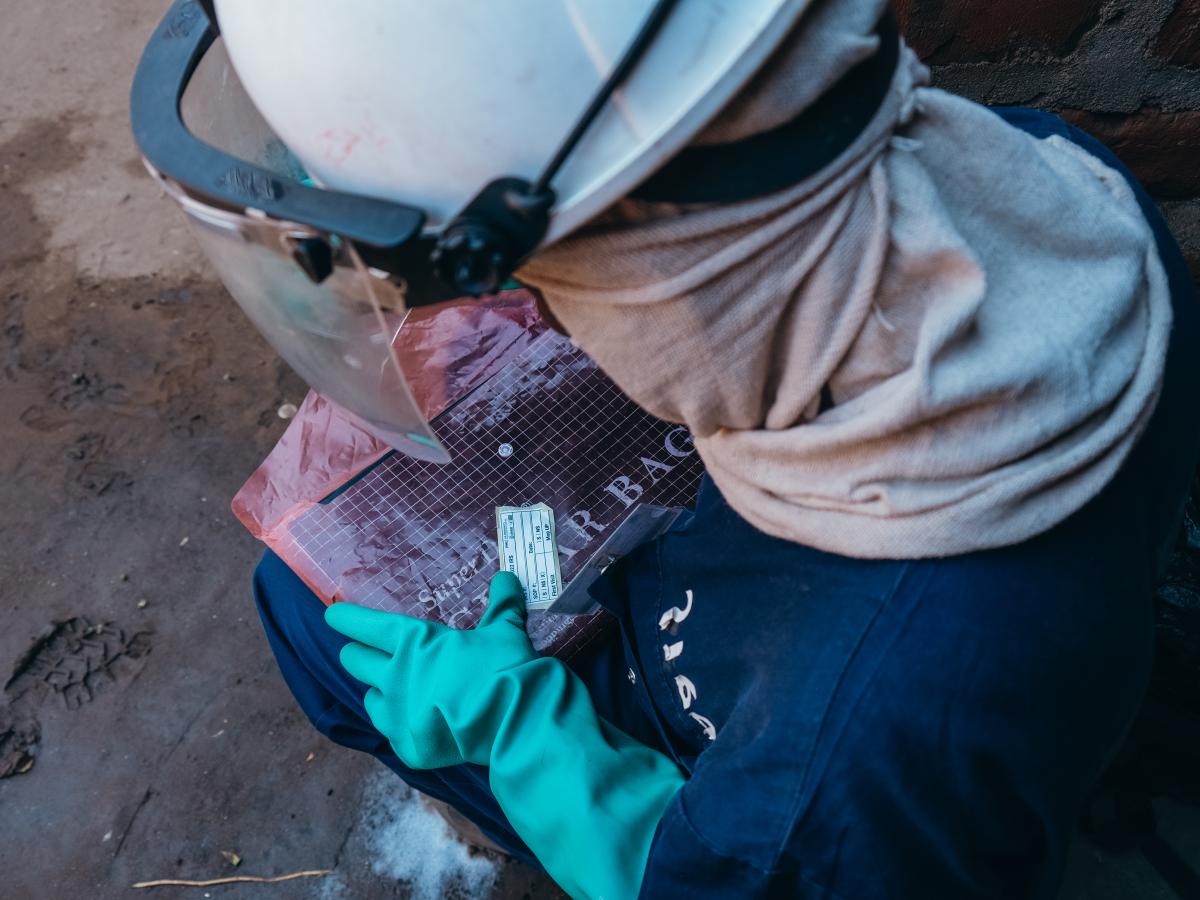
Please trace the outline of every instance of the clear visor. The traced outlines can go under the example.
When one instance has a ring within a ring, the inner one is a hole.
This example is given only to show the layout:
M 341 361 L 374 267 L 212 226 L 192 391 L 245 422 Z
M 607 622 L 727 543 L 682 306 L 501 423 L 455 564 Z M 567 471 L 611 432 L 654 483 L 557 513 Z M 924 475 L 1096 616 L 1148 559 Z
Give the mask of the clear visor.
M 231 295 L 274 349 L 311 387 L 356 415 L 380 439 L 410 456 L 436 463 L 451 459 L 418 409 L 397 355 L 397 339 L 407 314 L 402 285 L 363 264 L 353 245 L 302 226 L 217 207 L 187 193 L 181 186 L 150 168 L 169 195 L 179 203 L 202 246 Z M 278 173 L 280 177 L 302 179 L 305 174 L 263 120 L 239 84 L 219 39 L 201 61 L 183 99 L 183 117 L 199 138 L 230 153 Z M 309 239 L 319 241 L 332 252 L 332 272 L 317 284 L 294 259 Z

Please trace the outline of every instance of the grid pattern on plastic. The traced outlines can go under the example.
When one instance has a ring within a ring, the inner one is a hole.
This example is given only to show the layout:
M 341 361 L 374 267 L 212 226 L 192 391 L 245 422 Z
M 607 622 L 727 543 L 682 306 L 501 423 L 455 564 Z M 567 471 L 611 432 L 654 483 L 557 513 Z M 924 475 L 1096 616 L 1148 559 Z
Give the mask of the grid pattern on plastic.
M 322 596 L 441 621 L 455 627 L 472 627 L 485 609 L 488 582 L 498 568 L 494 507 L 548 503 L 555 511 L 563 581 L 567 584 L 637 502 L 668 506 L 692 506 L 703 470 L 685 429 L 658 420 L 636 407 L 580 350 L 554 333 L 537 338 L 520 357 L 433 422 L 435 430 L 454 460 L 443 467 L 395 454 L 383 459 L 334 497 L 305 511 L 292 522 L 281 553 Z M 530 614 L 529 630 L 536 648 L 561 656 L 570 656 L 604 627 L 599 615 L 575 617 L 536 612 Z

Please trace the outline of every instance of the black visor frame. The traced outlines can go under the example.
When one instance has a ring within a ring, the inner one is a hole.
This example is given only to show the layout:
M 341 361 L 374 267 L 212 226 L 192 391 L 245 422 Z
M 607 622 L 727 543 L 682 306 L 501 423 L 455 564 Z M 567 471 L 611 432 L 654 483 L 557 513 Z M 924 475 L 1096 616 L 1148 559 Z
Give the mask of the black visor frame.
M 307 185 L 232 156 L 194 136 L 183 120 L 182 102 L 191 77 L 219 33 L 210 6 L 201 0 L 176 0 L 150 39 L 137 68 L 131 91 L 131 120 L 134 137 L 148 163 L 158 172 L 198 196 L 235 209 L 258 211 L 272 219 L 289 222 L 353 242 L 367 263 L 429 290 L 412 292 L 413 306 L 467 294 L 476 295 L 493 292 L 544 239 L 555 198 L 550 182 L 616 90 L 627 79 L 652 42 L 678 0 L 658 0 L 623 55 L 536 181 L 504 176 L 485 186 L 437 238 L 422 235 L 428 217 L 424 210 L 396 202 Z M 305 267 L 313 279 L 320 282 L 324 266 Z
M 232 156 L 196 138 L 183 121 L 182 100 L 193 73 L 218 35 L 197 0 L 176 0 L 154 33 L 140 60 L 131 89 L 131 120 L 134 137 L 147 161 L 159 172 L 197 194 L 234 208 L 254 208 L 274 219 L 305 225 L 315 230 L 379 248 L 396 248 L 419 236 L 427 218 L 421 209 L 376 198 L 311 187 Z

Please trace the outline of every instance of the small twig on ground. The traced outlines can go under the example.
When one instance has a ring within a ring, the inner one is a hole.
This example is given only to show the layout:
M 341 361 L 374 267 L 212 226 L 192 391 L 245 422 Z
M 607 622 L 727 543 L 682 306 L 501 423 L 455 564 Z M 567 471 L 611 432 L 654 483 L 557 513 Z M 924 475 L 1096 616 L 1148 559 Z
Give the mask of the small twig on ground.
M 308 877 L 320 877 L 333 873 L 329 868 L 319 870 L 306 870 L 273 877 L 245 876 L 232 876 L 206 880 L 190 880 L 168 879 L 140 882 L 133 884 L 132 887 L 137 889 L 167 886 L 198 887 L 206 887 L 237 883 L 273 883 Z

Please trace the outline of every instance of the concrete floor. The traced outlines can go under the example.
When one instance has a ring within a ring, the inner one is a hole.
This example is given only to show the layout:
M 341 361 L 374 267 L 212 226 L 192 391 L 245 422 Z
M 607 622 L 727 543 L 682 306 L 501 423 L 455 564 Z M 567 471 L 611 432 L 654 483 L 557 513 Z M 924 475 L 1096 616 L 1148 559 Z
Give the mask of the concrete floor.
M 126 95 L 134 64 L 165 3 L 160 0 L 115 0 L 78 4 L 9 3 L 0 21 L 0 570 L 1 633 L 0 772 L 7 758 L 19 772 L 0 780 L 0 898 L 127 897 L 134 881 L 333 869 L 332 876 L 273 885 L 158 889 L 154 896 L 296 898 L 442 896 L 549 897 L 558 892 L 519 865 L 468 853 L 406 789 L 372 761 L 324 742 L 303 720 L 279 677 L 253 611 L 248 579 L 260 549 L 228 512 L 229 499 L 282 432 L 279 404 L 300 401 L 305 390 L 250 329 L 206 268 L 179 217 L 143 172 L 127 126 Z M 1079 846 L 1067 896 L 1097 900 L 1171 896 L 1136 860 L 1111 859 Z M 1171 809 L 1187 851 L 1200 861 L 1200 838 L 1188 811 Z

